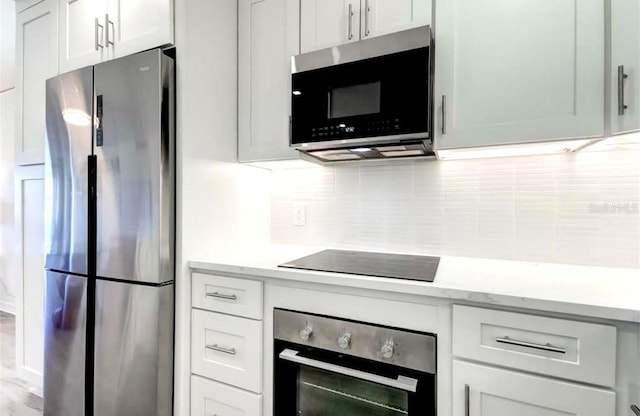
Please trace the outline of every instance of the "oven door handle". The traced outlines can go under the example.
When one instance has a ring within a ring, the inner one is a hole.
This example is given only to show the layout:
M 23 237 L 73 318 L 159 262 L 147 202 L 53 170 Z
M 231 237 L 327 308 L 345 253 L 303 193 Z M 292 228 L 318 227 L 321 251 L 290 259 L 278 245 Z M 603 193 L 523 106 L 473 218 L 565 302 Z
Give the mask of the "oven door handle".
M 316 360 L 299 356 L 299 352 L 291 349 L 284 349 L 279 355 L 280 359 L 307 366 L 352 377 L 390 387 L 414 393 L 417 391 L 418 380 L 404 376 L 400 376 L 396 379 L 389 378 L 366 372 Z

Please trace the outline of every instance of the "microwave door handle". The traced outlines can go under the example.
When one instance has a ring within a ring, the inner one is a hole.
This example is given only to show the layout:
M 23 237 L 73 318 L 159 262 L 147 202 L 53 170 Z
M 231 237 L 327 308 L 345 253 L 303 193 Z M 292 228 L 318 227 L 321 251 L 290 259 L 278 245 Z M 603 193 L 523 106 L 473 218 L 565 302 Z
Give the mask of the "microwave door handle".
M 352 377 L 382 385 L 402 390 L 413 393 L 417 391 L 418 380 L 404 376 L 400 376 L 396 379 L 389 378 L 366 372 L 316 360 L 299 356 L 299 352 L 291 349 L 284 349 L 279 355 L 280 359 L 298 364 Z

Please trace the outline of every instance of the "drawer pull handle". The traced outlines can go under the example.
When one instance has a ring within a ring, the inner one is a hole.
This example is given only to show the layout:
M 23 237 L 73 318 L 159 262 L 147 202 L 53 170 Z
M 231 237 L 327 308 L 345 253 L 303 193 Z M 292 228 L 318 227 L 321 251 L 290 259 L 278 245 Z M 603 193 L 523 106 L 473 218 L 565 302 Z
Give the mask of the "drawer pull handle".
M 206 345 L 206 349 L 208 349 L 228 354 L 232 355 L 236 355 L 236 349 L 234 348 L 225 348 L 217 345 L 217 344 L 214 344 L 210 345 Z
M 222 299 L 233 300 L 237 300 L 237 296 L 234 294 L 228 295 L 230 294 L 225 294 L 217 292 L 206 292 L 206 297 L 220 298 Z
M 564 348 L 556 347 L 549 343 L 545 344 L 539 344 L 522 341 L 514 340 L 511 339 L 507 336 L 500 338 L 501 337 L 496 338 L 496 342 L 506 344 L 524 347 L 541 350 L 563 354 L 567 353 Z
M 634 413 L 636 416 L 640 416 L 640 408 L 636 405 L 631 405 L 631 409 Z

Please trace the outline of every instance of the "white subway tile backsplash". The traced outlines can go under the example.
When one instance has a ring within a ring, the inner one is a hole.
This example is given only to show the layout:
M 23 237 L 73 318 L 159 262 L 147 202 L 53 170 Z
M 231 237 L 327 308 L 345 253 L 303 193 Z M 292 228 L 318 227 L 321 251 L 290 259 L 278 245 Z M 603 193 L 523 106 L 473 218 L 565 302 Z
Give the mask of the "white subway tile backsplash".
M 577 154 L 442 162 L 410 161 L 384 165 L 347 164 L 305 169 L 274 171 L 272 175 L 271 220 L 273 243 L 323 246 L 358 249 L 408 251 L 430 254 L 468 256 L 620 267 L 640 267 L 640 151 L 614 151 Z M 293 204 L 300 201 L 307 202 L 307 221 L 304 227 L 294 226 L 292 220 Z

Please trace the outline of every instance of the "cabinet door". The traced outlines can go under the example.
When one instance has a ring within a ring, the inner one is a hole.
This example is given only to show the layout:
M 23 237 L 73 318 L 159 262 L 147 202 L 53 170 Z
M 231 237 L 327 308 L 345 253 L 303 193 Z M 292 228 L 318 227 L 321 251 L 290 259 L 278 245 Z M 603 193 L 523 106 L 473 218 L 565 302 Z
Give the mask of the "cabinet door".
M 17 256 L 17 273 L 18 279 L 16 335 L 16 366 L 20 377 L 41 388 L 42 384 L 44 344 L 44 324 L 43 320 L 44 308 L 44 283 L 45 279 L 44 258 L 44 168 L 40 166 L 17 167 L 15 177 L 15 217 Z
M 611 77 L 610 81 L 611 101 L 610 111 L 611 131 L 614 134 L 630 132 L 640 130 L 640 3 L 636 0 L 611 0 Z
M 174 37 L 173 0 L 108 0 L 109 21 L 106 28 L 108 39 L 104 39 L 115 43 L 109 46 L 109 58 L 126 56 L 135 53 L 173 43 Z
M 360 14 L 361 0 L 300 0 L 300 29 L 301 53 L 327 48 L 342 44 L 360 40 Z
M 15 0 L 0 0 L 0 92 L 13 88 L 15 83 L 15 36 L 16 32 L 15 23 L 16 19 L 15 4 Z
M 60 0 L 59 7 L 59 26 L 60 30 L 59 57 L 60 74 L 79 68 L 97 63 L 102 60 L 104 51 L 104 18 L 106 11 L 106 5 L 105 1 L 85 0 Z
M 515 372 L 453 360 L 453 416 L 463 416 L 467 415 L 480 416 L 565 416 L 569 415 L 592 416 L 615 416 L 615 393 L 611 391 Z
M 431 14 L 432 2 L 429 0 L 362 0 L 361 25 L 361 38 L 366 38 L 373 37 L 425 25 L 431 25 Z
M 16 163 L 20 165 L 44 163 L 45 130 L 45 80 L 58 74 L 58 18 L 57 14 L 58 6 L 57 0 L 46 0 L 22 12 L 17 15 L 17 51 L 16 84 L 17 94 L 16 117 Z
M 526 0 L 501 1 L 452 0 L 436 2 L 436 25 L 435 133 L 436 145 L 438 149 L 602 136 L 604 127 L 604 0 L 540 0 L 533 2 Z
M 244 162 L 266 160 L 281 160 L 298 158 L 297 152 L 289 148 L 291 103 L 291 57 L 299 53 L 299 2 L 295 0 L 240 0 L 239 9 L 239 161 Z

